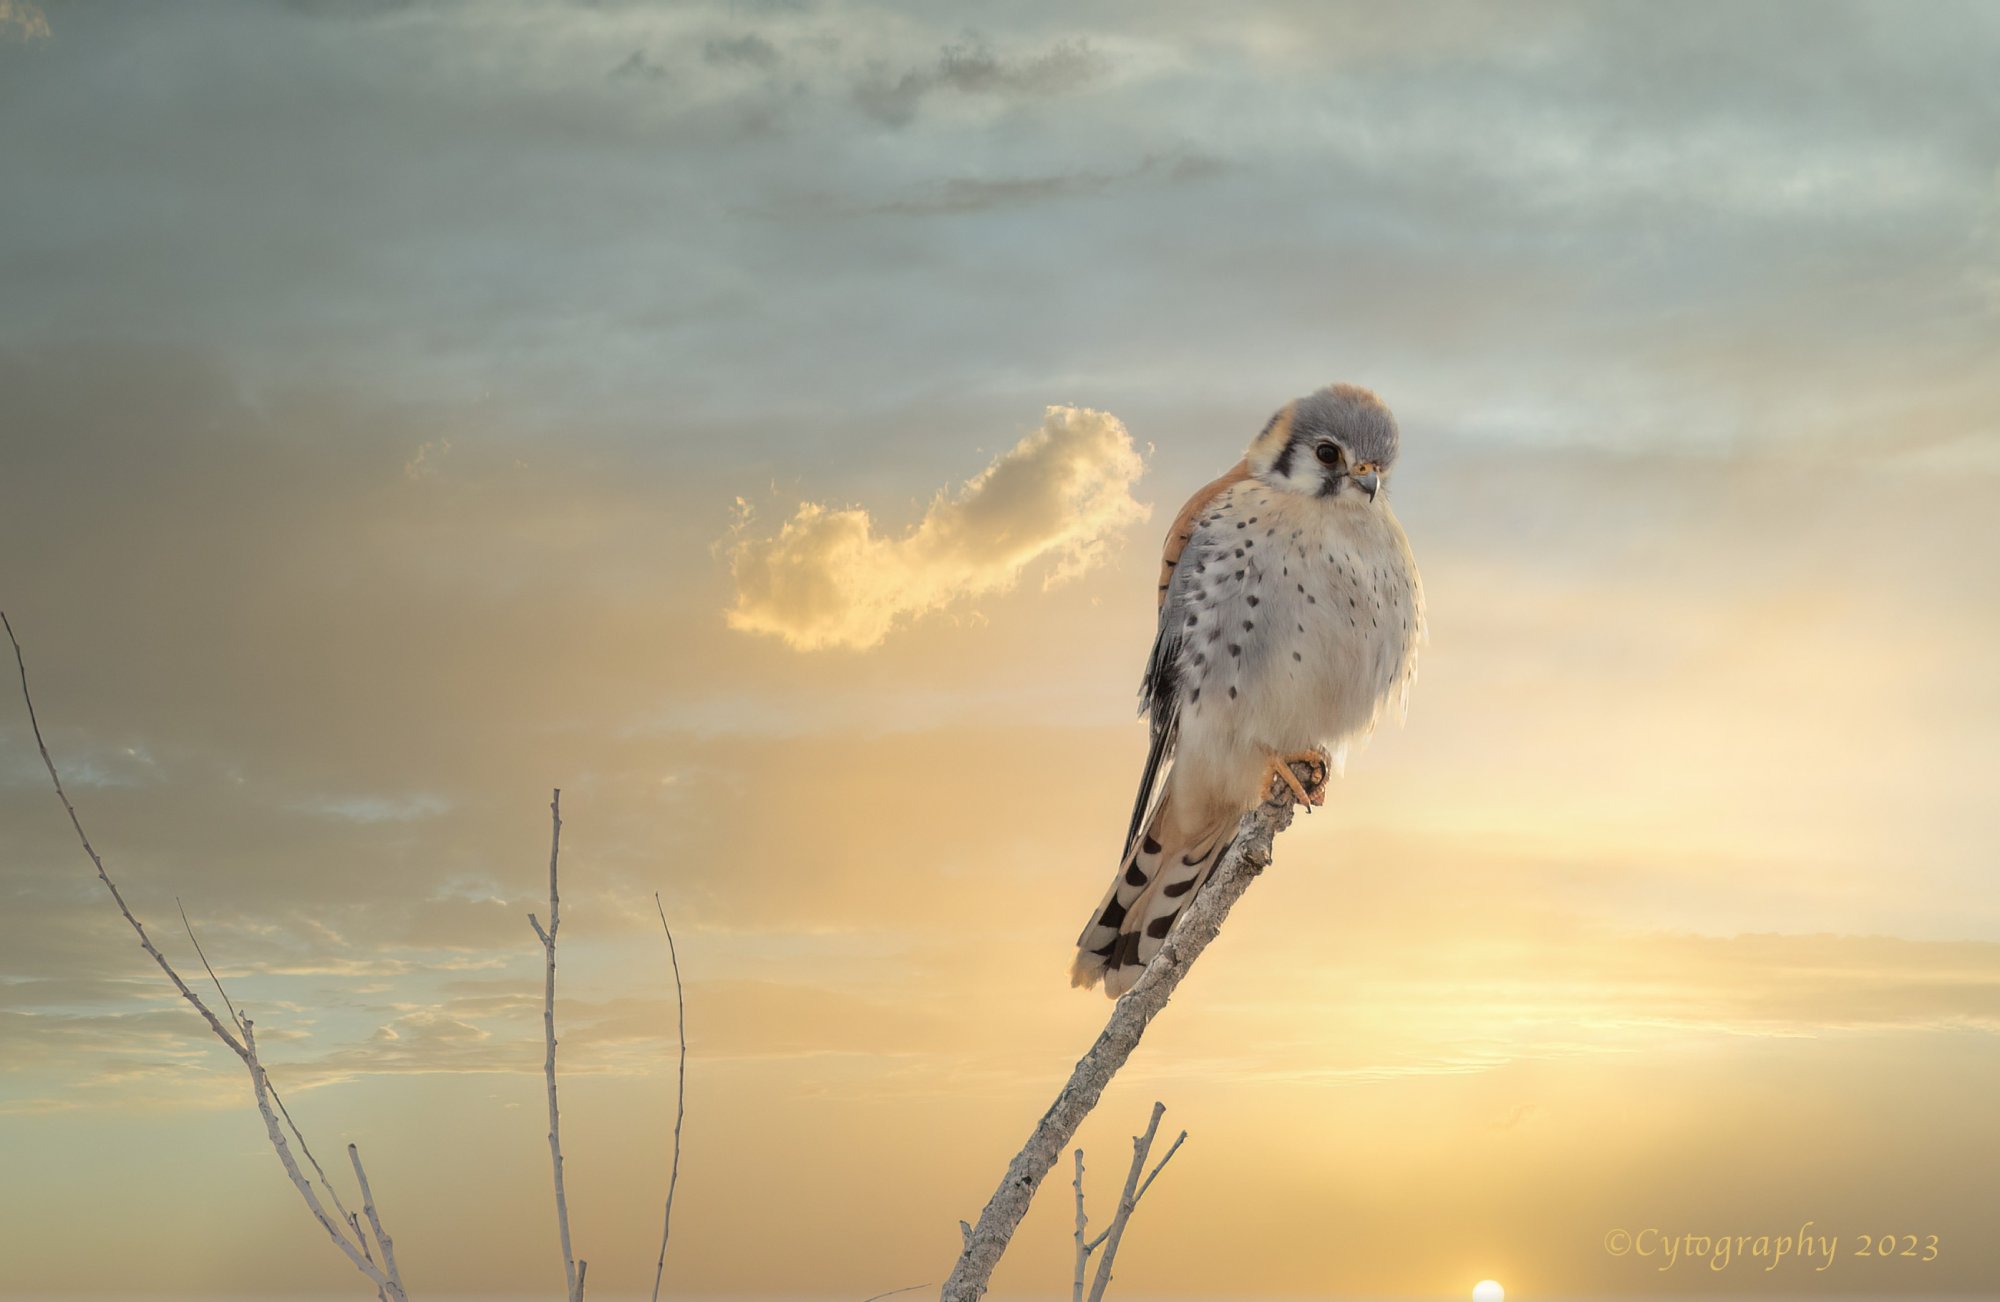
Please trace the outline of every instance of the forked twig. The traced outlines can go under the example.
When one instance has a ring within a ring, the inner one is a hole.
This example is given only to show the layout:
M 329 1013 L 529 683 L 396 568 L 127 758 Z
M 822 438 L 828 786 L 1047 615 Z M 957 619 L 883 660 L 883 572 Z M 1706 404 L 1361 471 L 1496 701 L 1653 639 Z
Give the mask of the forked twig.
M 1145 1133 L 1133 1139 L 1134 1155 L 1117 1209 L 1109 1226 L 1092 1246 L 1102 1243 L 1102 1252 L 1087 1302 L 1101 1302 L 1112 1276 L 1112 1267 L 1126 1227 L 1145 1191 L 1187 1136 L 1184 1130 L 1142 1185 L 1140 1178 L 1164 1110 L 1164 1104 L 1155 1102 Z
M 554 1020 L 557 939 L 559 928 L 558 864 L 561 825 L 559 789 L 555 789 L 550 804 L 552 829 L 549 869 L 549 923 L 546 931 L 532 911 L 528 918 L 545 951 L 545 1071 L 549 1108 L 549 1134 L 555 1199 L 568 1302 L 582 1302 L 584 1282 L 583 1265 L 573 1256 L 564 1175 L 564 1161 L 561 1148 L 556 1066 L 557 1042 Z
M 364 1255 L 372 1263 L 374 1258 L 366 1237 L 361 1229 L 357 1213 L 349 1212 L 347 1216 L 348 1222 L 356 1238 L 361 1244 Z M 387 1295 L 385 1290 L 379 1287 L 377 1289 L 378 1302 L 387 1302 Z
M 1146 1132 L 1134 1138 L 1134 1157 L 1120 1201 L 1110 1224 L 1094 1238 L 1085 1239 L 1087 1224 L 1083 1185 L 1084 1149 L 1075 1149 L 1075 1208 L 1073 1302 L 1100 1302 L 1111 1278 L 1111 1269 L 1127 1222 L 1153 1181 L 1185 1140 L 1188 1133 L 1183 1130 L 1160 1161 L 1140 1184 L 1140 1177 L 1165 1106 L 1156 1101 Z M 1084 1292 L 1084 1276 L 1089 1259 L 1101 1246 L 1106 1249 L 1087 1299 Z
M 356 1223 L 353 1214 L 349 1213 L 290 1113 L 276 1086 L 267 1079 L 266 1087 L 285 1124 L 340 1217 L 351 1224 Z M 222 999 L 233 1023 L 241 1030 L 244 1019 L 231 1000 L 209 961 L 180 899 L 177 895 L 175 902 L 187 936 L 218 994 Z M 361 1238 L 356 1224 L 356 1235 L 364 1254 L 372 1261 L 366 1240 Z
M 345 1256 L 391 1302 L 407 1302 L 407 1295 L 392 1262 L 374 1263 L 358 1234 L 350 1238 L 344 1212 L 340 1221 L 327 1211 L 294 1157 L 279 1119 L 279 1106 L 256 1047 L 253 1020 L 229 1006 L 232 1025 L 226 1025 L 181 976 L 154 943 L 131 910 L 84 829 L 76 809 L 67 794 L 43 736 L 31 694 L 22 649 L 4 612 L 0 612 L 0 628 L 4 628 L 16 658 L 21 690 L 40 757 L 82 847 L 140 945 L 181 995 L 205 1020 L 214 1034 L 241 1060 L 250 1076 L 258 1109 L 265 1122 L 267 1135 L 286 1173 L 318 1222 Z
M 1114 1076 L 1136 1048 L 1149 1022 L 1161 1011 L 1190 968 L 1218 932 L 1230 909 L 1271 861 L 1274 836 L 1290 824 L 1295 806 L 1286 792 L 1243 815 L 1234 838 L 1211 879 L 1197 893 L 1138 982 L 1116 1004 L 1107 1023 L 1013 1159 L 975 1225 L 965 1230 L 962 1252 L 940 1293 L 941 1302 L 975 1302 L 984 1295 L 994 1271 L 1040 1184 Z
M 392 1238 L 384 1228 L 377 1212 L 370 1184 L 360 1157 L 357 1144 L 350 1143 L 347 1148 L 363 1201 L 363 1211 L 375 1240 L 379 1246 L 385 1267 L 393 1278 L 398 1274 Z

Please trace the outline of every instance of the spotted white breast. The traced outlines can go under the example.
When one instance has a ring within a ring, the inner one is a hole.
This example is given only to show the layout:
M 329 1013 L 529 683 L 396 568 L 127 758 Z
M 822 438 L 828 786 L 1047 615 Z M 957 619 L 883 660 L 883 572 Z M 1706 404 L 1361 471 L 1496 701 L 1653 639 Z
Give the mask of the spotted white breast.
M 1404 534 L 1386 502 L 1364 504 L 1357 496 L 1318 498 L 1275 490 L 1254 478 L 1226 486 L 1201 514 L 1169 584 L 1162 630 L 1178 629 L 1171 653 L 1180 732 L 1174 758 L 1177 791 L 1241 809 L 1254 805 L 1269 755 L 1338 746 L 1371 728 L 1390 698 L 1401 698 L 1411 675 L 1423 618 L 1420 580 Z

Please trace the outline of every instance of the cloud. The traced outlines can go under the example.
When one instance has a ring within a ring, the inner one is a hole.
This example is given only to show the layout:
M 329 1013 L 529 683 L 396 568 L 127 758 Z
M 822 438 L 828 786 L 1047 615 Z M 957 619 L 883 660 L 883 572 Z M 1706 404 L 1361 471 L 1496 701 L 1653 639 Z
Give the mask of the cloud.
M 0 39 L 17 39 L 25 41 L 46 39 L 52 34 L 45 15 L 39 6 L 27 0 L 0 0 Z
M 303 812 L 360 823 L 408 822 L 434 817 L 448 811 L 451 803 L 443 797 L 422 793 L 403 796 L 327 796 L 301 802 L 293 806 Z
M 1060 41 L 1044 53 L 1024 61 L 1007 62 L 1000 59 L 985 42 L 975 39 L 969 45 L 946 45 L 940 55 L 937 79 L 967 93 L 1008 93 L 1037 95 L 1059 93 L 1076 88 L 1097 77 L 1104 68 L 1104 60 L 1081 41 Z
M 1225 171 L 1228 165 L 1216 157 L 1184 151 L 1170 154 L 1148 154 L 1135 166 L 1114 170 L 1084 170 L 1024 177 L 952 177 L 943 179 L 916 196 L 879 204 L 861 211 L 910 215 L 960 215 L 1066 198 L 1104 194 L 1136 181 L 1163 180 L 1172 183 L 1205 180 Z
M 935 90 L 946 86 L 967 95 L 1019 98 L 1041 98 L 1072 91 L 1100 77 L 1108 62 L 1084 41 L 1061 40 L 1041 54 L 1022 60 L 1001 59 L 985 42 L 974 37 L 969 44 L 944 46 L 934 67 L 910 69 L 893 78 L 879 65 L 853 87 L 855 103 L 869 116 L 890 126 L 904 126 L 913 119 L 922 100 Z
M 629 55 L 606 74 L 609 81 L 633 80 L 657 82 L 666 80 L 669 75 L 665 68 L 656 63 L 642 49 L 634 49 Z
M 764 69 L 774 67 L 779 61 L 778 51 L 771 42 L 753 33 L 747 33 L 733 38 L 711 39 L 704 44 L 703 57 L 706 63 L 717 66 L 746 65 Z
M 286 0 L 283 7 L 306 18 L 363 21 L 409 10 L 414 7 L 414 0 Z
M 1010 589 L 1028 565 L 1047 555 L 1056 558 L 1048 585 L 1079 575 L 1098 562 L 1111 536 L 1149 513 L 1128 491 L 1144 467 L 1124 424 L 1107 412 L 1051 405 L 1041 426 L 964 485 L 955 496 L 940 492 L 921 521 L 903 538 L 882 537 L 867 510 L 804 502 L 774 537 L 742 537 L 729 551 L 737 599 L 726 615 L 732 629 L 780 636 L 799 651 L 838 646 L 865 648 L 880 644 L 900 618 L 913 618 L 964 597 Z
M 416 453 L 404 466 L 404 478 L 415 481 L 436 477 L 437 463 L 451 449 L 451 442 L 448 438 L 427 441 L 420 445 Z

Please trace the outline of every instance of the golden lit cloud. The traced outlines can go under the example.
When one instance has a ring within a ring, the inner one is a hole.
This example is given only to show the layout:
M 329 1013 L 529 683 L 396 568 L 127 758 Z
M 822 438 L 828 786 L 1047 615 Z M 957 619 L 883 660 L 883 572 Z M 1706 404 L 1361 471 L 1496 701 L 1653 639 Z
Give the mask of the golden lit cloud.
M 898 621 L 945 607 L 957 599 L 1010 589 L 1029 565 L 1047 556 L 1055 561 L 1045 586 L 1076 577 L 1095 565 L 1116 533 L 1149 514 L 1129 493 L 1144 465 L 1123 423 L 1106 411 L 1051 405 L 1040 426 L 954 493 L 940 492 L 921 521 L 901 538 L 881 536 L 867 510 L 802 503 L 774 537 L 740 537 L 729 553 L 737 600 L 726 616 L 732 629 L 778 635 L 800 651 L 836 646 L 867 648 L 881 643 Z

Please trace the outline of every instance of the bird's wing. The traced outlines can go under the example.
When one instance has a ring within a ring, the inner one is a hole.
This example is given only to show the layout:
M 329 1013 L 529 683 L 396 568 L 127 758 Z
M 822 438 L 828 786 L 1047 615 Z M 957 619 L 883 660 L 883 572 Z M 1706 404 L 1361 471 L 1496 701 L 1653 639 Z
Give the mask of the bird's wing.
M 1141 709 L 1150 719 L 1150 746 L 1136 796 L 1124 851 L 1128 856 L 1154 804 L 1178 739 L 1180 699 L 1180 655 L 1186 623 L 1185 595 L 1192 586 L 1193 559 L 1205 549 L 1190 544 L 1212 527 L 1213 507 L 1231 487 L 1250 478 L 1246 464 L 1240 463 L 1229 472 L 1199 489 L 1179 512 L 1165 539 L 1156 638 L 1140 686 Z
M 1230 487 L 1251 477 L 1246 460 L 1238 463 L 1222 476 L 1205 485 L 1192 496 L 1177 515 L 1165 538 L 1159 584 L 1159 606 L 1163 610 L 1167 602 L 1170 583 L 1177 565 L 1196 529 L 1201 515 L 1214 499 Z

